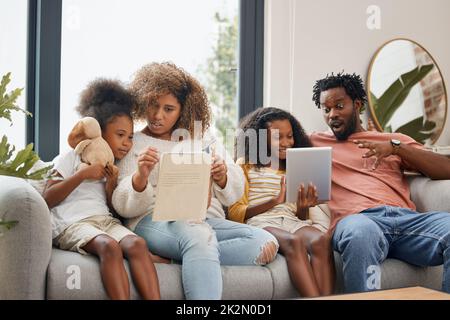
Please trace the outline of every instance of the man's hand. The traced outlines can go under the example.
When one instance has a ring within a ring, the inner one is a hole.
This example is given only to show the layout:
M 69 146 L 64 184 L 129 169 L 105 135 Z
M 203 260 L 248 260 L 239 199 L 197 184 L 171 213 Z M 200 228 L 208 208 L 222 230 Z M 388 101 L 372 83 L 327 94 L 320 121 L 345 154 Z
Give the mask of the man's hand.
M 372 170 L 375 170 L 383 159 L 393 154 L 394 149 L 390 141 L 376 143 L 360 140 L 354 140 L 353 142 L 358 145 L 359 148 L 370 149 L 363 156 L 363 158 L 368 158 L 375 157 L 375 162 L 373 165 Z

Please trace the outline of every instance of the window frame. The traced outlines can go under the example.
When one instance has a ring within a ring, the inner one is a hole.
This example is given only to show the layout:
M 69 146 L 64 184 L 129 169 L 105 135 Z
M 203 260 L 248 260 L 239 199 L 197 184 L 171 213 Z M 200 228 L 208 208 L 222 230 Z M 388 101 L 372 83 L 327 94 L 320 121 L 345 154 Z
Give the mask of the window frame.
M 241 118 L 259 107 L 263 107 L 264 48 L 264 0 L 240 0 L 240 16 L 239 53 L 240 57 L 239 62 L 239 83 L 238 87 L 239 111 L 239 118 Z
M 61 56 L 62 10 L 62 0 L 28 0 L 28 37 L 27 60 L 27 110 L 33 113 L 33 117 L 27 119 L 26 130 L 27 144 L 33 142 L 35 150 L 43 161 L 49 161 L 59 154 L 60 96 Z M 239 47 L 238 84 L 238 113 L 240 118 L 262 105 L 263 101 L 264 36 L 264 0 L 240 0 Z
M 62 0 L 28 0 L 28 16 L 27 81 L 27 109 L 34 115 L 27 120 L 26 130 L 27 144 L 34 141 L 34 148 L 43 161 L 51 161 L 59 152 L 59 133 L 60 99 L 61 41 Z

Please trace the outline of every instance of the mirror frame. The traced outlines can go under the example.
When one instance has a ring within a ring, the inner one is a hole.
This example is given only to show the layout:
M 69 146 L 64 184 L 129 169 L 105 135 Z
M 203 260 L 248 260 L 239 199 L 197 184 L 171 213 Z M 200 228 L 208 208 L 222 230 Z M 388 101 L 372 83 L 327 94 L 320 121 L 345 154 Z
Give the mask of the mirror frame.
M 406 38 L 399 37 L 401 38 L 395 38 L 385 42 L 377 50 L 371 59 L 367 75 L 366 83 L 367 85 L 367 102 L 370 112 L 370 117 L 374 124 L 378 132 L 384 132 L 384 131 L 377 119 L 371 98 L 370 94 L 371 76 L 372 69 L 375 61 L 379 54 L 382 49 L 390 43 L 396 41 L 401 40 L 405 40 L 413 43 L 418 46 L 426 52 L 430 57 L 437 69 L 442 80 L 443 84 L 443 88 L 445 96 L 445 102 L 446 106 L 444 122 L 442 127 L 437 134 L 435 139 L 431 139 L 431 145 L 434 145 L 439 139 L 445 127 L 447 119 L 449 106 L 448 103 L 448 98 L 445 81 L 439 66 L 434 58 L 430 53 L 430 52 L 417 42 L 413 40 Z

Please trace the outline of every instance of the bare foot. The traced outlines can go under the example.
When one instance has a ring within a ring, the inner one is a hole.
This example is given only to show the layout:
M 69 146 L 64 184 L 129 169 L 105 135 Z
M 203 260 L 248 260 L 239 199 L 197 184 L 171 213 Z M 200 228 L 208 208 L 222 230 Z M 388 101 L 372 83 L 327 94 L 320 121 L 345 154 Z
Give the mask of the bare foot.
M 150 257 L 153 263 L 160 263 L 171 264 L 171 260 L 157 255 L 153 254 L 149 252 Z

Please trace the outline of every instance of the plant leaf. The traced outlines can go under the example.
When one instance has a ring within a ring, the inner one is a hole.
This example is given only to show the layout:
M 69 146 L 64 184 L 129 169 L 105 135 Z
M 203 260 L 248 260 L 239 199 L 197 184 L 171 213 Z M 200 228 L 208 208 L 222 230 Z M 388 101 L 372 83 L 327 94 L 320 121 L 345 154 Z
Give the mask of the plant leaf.
M 378 100 L 376 112 L 377 118 L 383 129 L 392 117 L 397 109 L 401 106 L 413 87 L 420 81 L 431 71 L 434 66 L 433 64 L 428 64 L 419 66 L 406 73 L 402 74 L 381 96 Z
M 31 116 L 32 114 L 27 111 L 22 109 L 16 105 L 16 101 L 21 94 L 24 88 L 19 88 L 15 89 L 8 94 L 6 91 L 6 86 L 11 82 L 10 77 L 11 73 L 10 72 L 2 77 L 0 84 L 0 118 L 4 118 L 8 120 L 12 125 L 11 111 L 19 111 L 23 112 L 27 115 Z
M 431 131 L 436 127 L 436 123 L 432 121 L 428 121 L 422 122 L 424 121 L 423 116 L 415 119 L 398 128 L 396 131 L 407 135 L 411 137 L 417 141 L 423 144 L 425 143 L 425 140 L 429 139 L 433 134 Z
M 15 149 L 9 150 L 9 145 L 5 136 L 4 136 L 0 145 L 0 175 L 4 175 L 18 177 L 28 179 L 37 180 L 44 179 L 47 173 L 51 170 L 53 166 L 51 165 L 28 174 L 28 172 L 39 159 L 38 155 L 33 151 L 33 143 L 28 144 L 25 149 L 19 151 L 15 157 L 12 161 L 8 161 L 11 157 L 12 151 Z
M 4 134 L 0 143 L 0 163 L 5 163 L 11 158 L 13 151 L 14 153 L 15 148 L 13 145 L 12 149 L 9 143 L 8 145 L 7 138 Z

